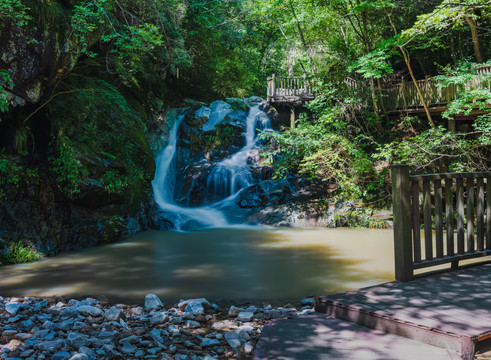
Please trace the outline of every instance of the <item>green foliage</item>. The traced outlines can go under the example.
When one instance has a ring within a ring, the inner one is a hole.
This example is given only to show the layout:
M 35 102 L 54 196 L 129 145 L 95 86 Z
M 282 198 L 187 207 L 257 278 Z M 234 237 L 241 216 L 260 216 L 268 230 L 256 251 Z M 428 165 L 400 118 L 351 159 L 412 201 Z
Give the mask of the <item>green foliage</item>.
M 227 124 L 217 124 L 214 130 L 204 133 L 197 134 L 190 137 L 190 147 L 193 152 L 202 152 L 200 151 L 208 152 L 222 148 L 226 148 L 230 146 L 233 142 L 234 137 L 240 135 L 240 129 Z
M 52 152 L 49 157 L 50 167 L 57 177 L 57 183 L 61 191 L 70 198 L 79 192 L 79 183 L 88 175 L 83 170 L 81 162 L 76 158 L 76 154 L 70 139 L 66 136 L 62 136 L 57 139 L 53 139 L 52 146 Z
M 0 201 L 7 200 L 7 195 L 11 192 L 7 189 L 10 185 L 21 191 L 26 185 L 36 184 L 40 181 L 37 169 L 32 169 L 21 165 L 19 156 L 10 155 L 0 152 Z
M 3 70 L 0 70 L 0 112 L 5 112 L 9 110 L 10 100 L 7 93 L 6 88 L 12 88 L 14 84 L 13 83 L 10 76 L 7 71 Z
M 401 163 L 410 165 L 418 172 L 436 173 L 470 171 L 482 170 L 487 168 L 487 158 L 481 145 L 479 142 L 464 134 L 451 132 L 442 127 L 427 130 L 415 136 L 402 141 L 397 141 L 381 146 L 372 157 L 391 163 Z
M 25 26 L 31 18 L 28 14 L 28 7 L 20 0 L 0 0 L 0 12 L 1 16 L 0 21 L 0 30 L 9 22 L 13 22 L 17 26 Z
M 123 195 L 128 203 L 139 202 L 153 177 L 154 168 L 153 155 L 144 134 L 144 124 L 129 106 L 125 99 L 117 89 L 102 80 L 73 75 L 62 85 L 75 90 L 56 98 L 47 106 L 53 125 L 53 133 L 55 137 L 51 145 L 50 168 L 57 176 L 58 185 L 69 198 L 77 193 L 81 183 L 88 179 L 100 180 L 107 192 Z
M 262 136 L 270 139 L 270 148 L 262 154 L 272 163 L 275 177 L 283 177 L 296 172 L 311 179 L 315 178 L 325 181 L 330 181 L 337 185 L 337 194 L 344 199 L 358 199 L 368 196 L 367 187 L 365 183 L 369 183 L 370 174 L 373 170 L 373 166 L 367 154 L 358 143 L 339 133 L 338 128 L 345 125 L 339 117 L 339 108 L 335 106 L 323 109 L 322 116 L 314 120 L 306 117 L 296 122 L 296 127 L 287 132 L 281 133 L 267 133 Z
M 434 78 L 440 82 L 439 86 L 444 87 L 452 86 L 460 88 L 462 90 L 459 97 L 448 104 L 448 109 L 442 113 L 442 117 L 452 120 L 454 115 L 469 115 L 475 108 L 487 112 L 491 111 L 491 91 L 489 85 L 491 82 L 491 74 L 479 74 L 477 64 L 471 63 L 466 59 L 458 62 L 456 66 L 452 66 L 448 65 L 442 68 L 445 74 Z M 486 63 L 479 66 L 491 66 L 491 60 Z
M 31 246 L 25 244 L 25 242 L 21 240 L 12 243 L 5 249 L 0 252 L 0 265 L 18 264 L 32 262 L 40 260 L 42 258 L 42 254 L 35 250 L 31 248 Z
M 394 71 L 392 67 L 388 61 L 391 55 L 384 46 L 383 48 L 379 48 L 361 57 L 356 61 L 348 67 L 348 71 L 356 70 L 356 72 L 361 74 L 365 78 L 381 78 L 385 74 L 390 74 Z

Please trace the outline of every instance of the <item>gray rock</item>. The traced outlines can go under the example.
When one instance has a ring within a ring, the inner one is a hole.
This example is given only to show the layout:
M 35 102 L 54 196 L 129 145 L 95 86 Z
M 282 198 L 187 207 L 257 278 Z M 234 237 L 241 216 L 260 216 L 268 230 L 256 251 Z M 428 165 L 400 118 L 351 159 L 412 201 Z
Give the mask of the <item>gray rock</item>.
M 95 354 L 93 350 L 85 346 L 83 346 L 79 348 L 79 352 L 86 354 L 90 356 L 94 356 Z
M 244 311 L 249 312 L 256 313 L 258 310 L 259 309 L 255 306 L 252 305 L 250 306 Z
M 104 316 L 107 320 L 112 321 L 118 321 L 122 318 L 124 318 L 124 315 L 122 310 L 114 306 L 111 307 L 111 308 L 104 313 Z
M 163 307 L 163 304 L 156 294 L 147 294 L 145 298 L 145 309 L 149 311 L 158 309 L 159 308 Z
M 220 342 L 218 340 L 214 339 L 205 338 L 201 343 L 200 346 L 204 348 L 216 346 L 220 345 Z
M 68 334 L 67 338 L 67 342 L 73 347 L 77 349 L 81 347 L 82 346 L 86 346 L 90 344 L 88 337 L 79 333 L 72 332 Z
M 57 340 L 49 341 L 42 342 L 37 344 L 36 346 L 39 350 L 44 351 L 49 351 L 51 352 L 60 349 L 65 346 L 65 341 L 60 339 Z
M 244 346 L 244 353 L 248 355 L 249 355 L 250 353 L 251 355 L 254 350 L 254 348 L 252 344 L 248 343 L 247 342 Z
M 47 307 L 48 306 L 48 302 L 47 299 L 45 299 L 40 302 L 36 303 L 33 308 L 34 308 L 35 311 L 40 311 L 42 309 Z
M 241 341 L 239 337 L 236 333 L 232 332 L 226 332 L 225 335 L 225 339 L 232 349 L 236 350 L 237 349 L 241 346 Z
M 204 309 L 210 309 L 212 306 L 209 301 L 204 298 L 197 298 L 195 299 L 189 299 L 179 302 L 178 307 L 181 311 L 184 311 L 186 307 L 189 303 L 198 303 L 202 305 Z
M 137 347 L 133 345 L 128 342 L 125 342 L 121 348 L 121 351 L 126 354 L 130 354 L 135 352 L 137 349 Z
M 143 313 L 143 308 L 139 306 L 131 309 L 130 310 L 130 314 L 133 316 L 141 316 Z
M 314 298 L 312 297 L 310 298 L 306 298 L 301 300 L 301 304 L 304 306 L 309 305 L 309 306 L 313 306 L 314 304 Z
M 241 312 L 244 312 L 245 310 L 244 308 L 236 307 L 232 305 L 229 310 L 228 315 L 229 316 L 231 317 L 236 316 Z
M 247 322 L 251 321 L 254 316 L 254 313 L 245 311 L 244 312 L 240 312 L 237 316 L 237 320 L 245 322 Z
M 154 329 L 149 332 L 151 333 L 149 333 L 152 338 L 154 342 L 159 343 L 163 343 L 164 341 L 161 335 L 161 331 L 157 329 Z
M 205 310 L 201 303 L 197 302 L 192 302 L 188 303 L 185 309 L 185 312 L 192 315 L 196 316 L 199 315 L 203 315 L 205 312 Z
M 189 328 L 193 329 L 198 328 L 202 325 L 197 321 L 191 320 L 187 320 L 186 323 L 186 327 Z
M 212 324 L 211 328 L 216 331 L 220 330 L 225 331 L 229 331 L 229 330 L 237 328 L 237 326 L 233 321 L 227 320 L 222 320 L 224 321 L 219 321 Z
M 99 316 L 103 314 L 102 310 L 93 306 L 89 305 L 81 305 L 76 308 L 76 311 L 81 314 L 84 315 Z
M 82 353 L 78 353 L 74 355 L 68 360 L 88 360 L 89 358 L 86 354 Z
M 60 351 L 62 352 L 58 352 L 53 355 L 52 354 L 51 360 L 65 360 L 70 358 L 71 357 L 70 353 L 65 351 Z
M 168 314 L 165 312 L 161 312 L 154 315 L 150 318 L 150 323 L 152 326 L 164 323 L 167 321 L 168 321 Z
M 14 303 L 10 302 L 5 305 L 5 311 L 14 316 L 16 315 L 18 311 L 22 308 L 22 304 L 15 302 Z
M 115 333 L 114 333 L 111 331 L 102 331 L 98 334 L 98 338 L 101 339 L 105 340 L 106 339 L 113 339 L 115 337 Z

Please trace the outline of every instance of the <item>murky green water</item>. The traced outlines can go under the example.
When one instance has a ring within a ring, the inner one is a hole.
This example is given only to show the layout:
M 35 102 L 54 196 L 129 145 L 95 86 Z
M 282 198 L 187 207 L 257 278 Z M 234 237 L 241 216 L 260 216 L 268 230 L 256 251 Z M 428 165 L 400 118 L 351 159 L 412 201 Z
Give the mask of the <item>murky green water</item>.
M 224 229 L 212 229 L 191 233 L 153 231 L 142 233 L 124 242 L 51 258 L 35 263 L 0 268 L 0 296 L 43 296 L 56 295 L 72 297 L 106 295 L 110 300 L 131 303 L 141 303 L 146 293 L 157 293 L 167 304 L 181 298 L 204 297 L 210 299 L 287 300 L 338 292 L 393 280 L 393 234 L 391 230 L 303 229 L 228 228 Z

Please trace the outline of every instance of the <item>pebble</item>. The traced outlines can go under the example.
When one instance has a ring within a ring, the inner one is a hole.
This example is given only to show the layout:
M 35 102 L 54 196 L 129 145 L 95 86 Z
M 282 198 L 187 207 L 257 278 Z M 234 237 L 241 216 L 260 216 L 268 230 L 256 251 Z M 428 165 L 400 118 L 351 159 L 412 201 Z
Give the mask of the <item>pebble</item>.
M 131 306 L 123 304 L 111 305 L 92 298 L 81 300 L 72 299 L 52 301 L 47 299 L 15 298 L 0 299 L 0 359 L 47 360 L 139 359 L 152 360 L 213 360 L 234 358 L 251 359 L 263 326 L 268 319 L 293 317 L 300 313 L 294 307 L 276 308 L 266 304 L 261 307 L 243 303 L 223 310 L 218 306 L 203 298 L 183 300 L 166 310 L 163 303 L 156 295 L 148 294 L 144 300 L 144 306 Z M 303 305 L 302 314 L 314 310 L 307 305 Z
M 163 307 L 163 304 L 157 295 L 153 294 L 147 294 L 145 298 L 145 310 L 150 311 L 155 310 L 159 308 Z

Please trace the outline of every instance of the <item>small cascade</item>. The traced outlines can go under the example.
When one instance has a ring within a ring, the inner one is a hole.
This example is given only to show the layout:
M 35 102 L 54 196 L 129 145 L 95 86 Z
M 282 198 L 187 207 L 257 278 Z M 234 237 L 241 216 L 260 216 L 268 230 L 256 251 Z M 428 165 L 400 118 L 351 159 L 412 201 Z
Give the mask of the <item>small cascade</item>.
M 272 131 L 271 124 L 268 116 L 259 109 L 260 105 L 256 105 L 250 109 L 246 123 L 246 135 L 245 133 L 246 142 L 244 147 L 229 158 L 223 160 L 215 165 L 208 178 L 207 185 L 207 190 L 210 197 L 217 199 L 223 199 L 237 194 L 240 190 L 253 184 L 253 180 L 248 163 L 250 152 L 256 145 L 257 139 L 257 130 L 266 131 Z
M 156 159 L 156 174 L 152 183 L 154 194 L 154 198 L 160 209 L 178 230 L 190 228 L 217 227 L 225 227 L 231 225 L 224 214 L 220 209 L 229 205 L 233 199 L 241 190 L 254 184 L 253 178 L 248 162 L 251 150 L 257 147 L 257 131 L 272 131 L 270 120 L 266 114 L 259 109 L 260 103 L 250 108 L 246 121 L 245 144 L 239 151 L 213 165 L 206 179 L 206 199 L 209 206 L 191 207 L 185 207 L 177 203 L 174 199 L 174 193 L 176 189 L 177 169 L 176 153 L 179 141 L 178 136 L 181 123 L 185 117 L 185 112 L 176 117 L 169 132 L 167 145 L 159 154 Z M 211 112 L 208 122 L 203 125 L 203 130 L 222 122 L 231 109 L 221 106 L 210 107 Z
M 185 208 L 175 203 L 173 199 L 173 193 L 175 186 L 175 157 L 177 148 L 178 132 L 179 126 L 184 117 L 183 113 L 176 118 L 169 132 L 168 143 L 156 158 L 156 170 L 155 177 L 152 183 L 154 198 L 160 209 L 165 212 L 170 221 L 174 224 L 177 231 L 185 228 L 186 223 L 192 222 L 196 223 L 202 227 L 226 227 L 228 223 L 222 212 L 210 207 Z

